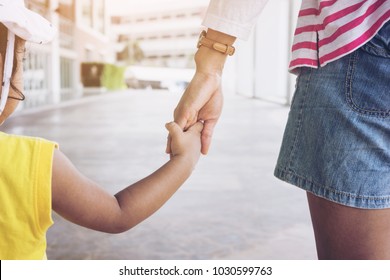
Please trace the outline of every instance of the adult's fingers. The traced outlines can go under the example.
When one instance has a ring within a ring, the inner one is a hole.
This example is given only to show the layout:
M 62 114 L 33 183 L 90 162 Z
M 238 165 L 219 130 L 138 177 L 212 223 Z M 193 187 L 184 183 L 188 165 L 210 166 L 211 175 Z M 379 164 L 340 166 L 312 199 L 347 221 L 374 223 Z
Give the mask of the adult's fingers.
M 194 111 L 196 110 L 184 109 L 184 110 L 180 107 L 179 107 L 175 110 L 174 115 L 174 122 L 177 123 L 182 130 L 186 130 L 197 122 L 198 116 L 198 112 Z
M 213 133 L 216 122 L 215 120 L 210 120 L 212 121 L 205 121 L 204 123 L 202 132 L 201 137 L 201 152 L 203 155 L 207 155 L 208 152 L 211 144 L 212 138 Z
M 167 140 L 166 151 L 164 151 L 168 154 L 171 154 L 171 145 L 172 139 L 170 135 L 168 135 Z

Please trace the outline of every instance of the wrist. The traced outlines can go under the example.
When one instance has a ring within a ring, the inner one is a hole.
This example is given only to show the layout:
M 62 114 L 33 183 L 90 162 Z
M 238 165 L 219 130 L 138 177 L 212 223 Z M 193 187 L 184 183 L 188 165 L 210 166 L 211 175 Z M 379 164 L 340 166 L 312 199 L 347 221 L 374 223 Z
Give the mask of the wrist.
M 203 72 L 210 74 L 216 73 L 221 74 L 223 70 L 228 54 L 217 50 L 210 46 L 205 46 L 198 42 L 198 50 L 195 55 L 195 61 L 197 70 Z M 206 33 L 202 33 L 205 37 L 213 42 L 217 42 L 217 44 L 228 47 L 232 45 L 235 41 L 236 38 L 232 36 L 226 34 L 212 29 L 208 29 Z M 233 49 L 234 54 L 234 47 L 229 47 Z
M 179 154 L 181 155 L 171 155 L 170 162 L 174 163 L 172 164 L 177 164 L 183 171 L 188 172 L 188 175 L 191 174 L 195 167 L 199 159 L 199 155 L 198 157 L 194 157 L 189 155 Z
M 229 44 L 226 44 L 220 41 L 224 41 L 227 42 L 231 40 L 223 40 L 217 41 L 210 38 L 217 38 L 221 37 L 217 35 L 215 36 L 210 36 L 207 32 L 206 30 L 203 30 L 199 36 L 198 42 L 197 45 L 198 48 L 205 47 L 218 52 L 224 55 L 228 55 L 230 56 L 234 55 L 235 51 L 235 47 Z
M 194 61 L 195 59 L 196 69 L 197 71 L 209 74 L 215 74 L 222 75 L 223 70 L 226 60 L 226 56 L 220 53 L 214 51 L 210 49 L 201 46 L 195 54 Z

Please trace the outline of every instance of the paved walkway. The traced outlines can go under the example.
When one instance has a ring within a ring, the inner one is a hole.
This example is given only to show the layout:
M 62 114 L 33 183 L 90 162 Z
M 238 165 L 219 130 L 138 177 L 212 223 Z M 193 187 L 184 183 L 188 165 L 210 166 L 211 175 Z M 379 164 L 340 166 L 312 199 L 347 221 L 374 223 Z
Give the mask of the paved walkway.
M 316 259 L 316 254 L 310 219 L 304 192 L 275 179 L 272 174 L 289 108 L 236 96 L 227 98 L 222 117 L 216 130 L 210 155 L 202 158 L 192 176 L 170 201 L 156 214 L 129 232 L 117 235 L 112 235 L 91 231 L 72 224 L 54 214 L 55 225 L 48 232 L 48 259 Z M 57 141 L 62 149 L 80 170 L 98 182 L 113 194 L 122 188 L 154 171 L 168 159 L 164 152 L 166 135 L 164 124 L 171 119 L 172 111 L 180 96 L 164 92 L 137 92 L 129 91 L 88 98 L 47 110 L 41 110 L 28 114 L 21 114 L 9 120 L 4 128 L 6 132 L 39 136 Z

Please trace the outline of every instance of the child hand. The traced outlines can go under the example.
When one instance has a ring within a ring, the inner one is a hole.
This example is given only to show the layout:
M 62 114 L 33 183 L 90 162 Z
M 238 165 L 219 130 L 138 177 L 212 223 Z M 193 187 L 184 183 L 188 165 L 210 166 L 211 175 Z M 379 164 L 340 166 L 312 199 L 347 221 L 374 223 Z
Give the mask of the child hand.
M 194 168 L 200 156 L 201 146 L 201 133 L 204 125 L 200 122 L 196 123 L 185 132 L 174 122 L 166 123 L 166 127 L 169 132 L 169 137 L 171 138 L 170 145 L 170 152 L 171 159 L 176 158 L 183 158 L 189 161 Z

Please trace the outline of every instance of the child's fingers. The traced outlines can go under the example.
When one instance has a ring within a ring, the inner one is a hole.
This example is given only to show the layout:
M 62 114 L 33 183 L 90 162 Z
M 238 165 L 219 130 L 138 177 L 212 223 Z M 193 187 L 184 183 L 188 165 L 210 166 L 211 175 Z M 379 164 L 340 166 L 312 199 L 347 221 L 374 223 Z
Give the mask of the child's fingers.
M 202 132 L 203 128 L 203 123 L 199 121 L 196 123 L 187 130 L 190 131 L 194 131 L 200 133 Z
M 182 129 L 179 126 L 179 125 L 174 122 L 170 122 L 165 125 L 166 129 L 168 130 L 171 137 L 174 137 L 180 134 L 181 133 L 183 133 Z

